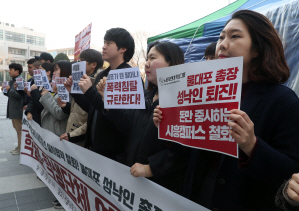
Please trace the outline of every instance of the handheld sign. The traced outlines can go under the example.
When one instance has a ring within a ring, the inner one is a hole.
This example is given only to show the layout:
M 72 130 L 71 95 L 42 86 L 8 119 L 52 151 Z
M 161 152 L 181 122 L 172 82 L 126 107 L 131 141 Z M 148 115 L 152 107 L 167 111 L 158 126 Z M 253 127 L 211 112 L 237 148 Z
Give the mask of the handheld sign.
M 64 84 L 63 83 L 68 79 L 65 77 L 56 77 L 56 83 L 58 94 L 58 95 L 61 99 L 61 100 L 65 102 L 69 102 L 69 94 L 68 92 L 64 86 Z
M 17 90 L 24 90 L 24 83 L 23 78 L 16 78 Z
M 229 129 L 228 122 L 231 109 L 240 109 L 243 63 L 243 57 L 237 57 L 235 58 L 223 59 L 203 62 L 191 63 L 164 68 L 157 70 L 157 74 L 159 90 L 159 101 L 163 115 L 163 119 L 159 126 L 159 138 L 176 142 L 190 147 L 223 153 L 234 157 L 238 157 L 238 147 L 236 142 L 229 134 Z
M 42 70 L 41 75 L 42 73 L 42 81 L 44 89 L 47 89 L 48 91 L 52 91 L 52 89 L 48 79 L 47 74 L 45 70 Z
M 82 94 L 83 94 L 82 90 L 81 89 L 78 84 L 79 84 L 80 79 L 82 78 L 83 74 L 86 74 L 86 61 L 81 61 L 83 62 L 78 62 L 74 64 L 72 64 L 72 75 L 73 83 L 71 89 L 71 93 Z
M 75 36 L 75 44 L 74 61 L 79 60 L 79 57 L 82 51 L 83 51 L 90 48 L 91 36 L 91 32 L 92 24 L 91 22 L 88 26 L 83 29 L 80 33 Z
M 31 89 L 30 82 L 24 82 L 24 88 L 28 89 L 27 90 L 27 91 L 31 91 Z
M 3 93 L 7 93 L 6 85 L 7 87 L 9 84 L 9 82 L 7 81 L 3 81 L 3 86 L 2 84 L 3 88 Z
M 42 77 L 41 72 L 43 71 L 40 69 L 36 69 L 38 70 L 33 70 L 34 74 L 34 82 L 36 86 L 43 86 Z
M 107 109 L 145 109 L 144 92 L 139 69 L 140 68 L 136 67 L 135 68 L 119 69 L 110 71 L 107 80 L 104 95 L 104 108 Z

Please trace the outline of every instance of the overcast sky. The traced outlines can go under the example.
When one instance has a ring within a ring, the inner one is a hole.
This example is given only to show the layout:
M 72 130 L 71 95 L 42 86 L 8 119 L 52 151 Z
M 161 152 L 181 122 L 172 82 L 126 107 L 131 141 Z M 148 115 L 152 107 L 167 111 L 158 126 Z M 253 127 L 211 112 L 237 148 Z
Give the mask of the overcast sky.
M 77 34 L 90 23 L 92 23 L 92 28 L 91 43 L 102 47 L 104 33 L 109 29 L 115 27 L 121 27 L 126 29 L 130 32 L 134 32 L 140 30 L 144 30 L 154 35 L 160 34 L 189 23 L 201 18 L 227 5 L 229 0 L 185 0 L 181 1 L 159 0 L 144 1 L 136 0 L 107 0 L 93 1 L 89 0 L 79 1 L 62 0 L 40 1 L 13 1 L 5 1 L 5 8 L 2 8 L 0 15 L 0 21 L 11 23 L 16 25 L 16 27 L 26 26 L 35 30 L 46 34 L 46 46 L 48 50 L 60 48 L 73 47 L 75 42 L 75 35 Z M 236 0 L 230 0 L 230 2 L 234 2 Z

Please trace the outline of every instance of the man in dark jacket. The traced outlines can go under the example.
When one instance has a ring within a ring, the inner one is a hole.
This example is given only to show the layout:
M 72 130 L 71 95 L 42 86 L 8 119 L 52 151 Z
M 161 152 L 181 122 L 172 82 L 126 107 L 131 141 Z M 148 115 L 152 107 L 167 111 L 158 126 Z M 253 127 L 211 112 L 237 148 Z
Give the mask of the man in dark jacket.
M 3 94 L 8 97 L 7 112 L 7 118 L 11 119 L 12 121 L 13 126 L 15 129 L 17 133 L 18 141 L 18 145 L 14 150 L 10 150 L 13 155 L 17 155 L 20 154 L 21 141 L 22 125 L 22 117 L 23 111 L 22 113 L 24 95 L 25 95 L 24 91 L 22 90 L 17 91 L 14 85 L 16 81 L 16 78 L 21 78 L 21 74 L 23 70 L 22 66 L 19 64 L 15 63 L 11 63 L 9 66 L 9 74 L 12 79 L 6 87 L 7 93 Z M 3 91 L 3 86 L 2 89 Z
M 28 72 L 31 77 L 26 81 L 30 83 L 30 87 L 34 84 L 33 71 L 34 70 L 39 68 L 37 67 L 35 67 L 34 64 L 37 60 L 34 58 L 32 58 L 28 60 L 27 63 Z M 24 88 L 25 96 L 23 104 L 23 110 L 26 110 L 28 104 L 31 98 L 30 93 L 31 92 L 28 92 L 27 88 Z
M 135 48 L 134 40 L 127 30 L 120 28 L 112 28 L 107 31 L 104 37 L 104 43 L 102 55 L 104 60 L 110 63 L 109 67 L 98 74 L 93 85 L 91 81 L 87 75 L 84 75 L 79 84 L 84 94 L 83 95 L 77 94 L 71 94 L 79 106 L 88 113 L 87 127 L 85 147 L 89 147 L 93 151 L 109 158 L 115 160 L 117 155 L 124 151 L 125 143 L 125 136 L 102 114 L 103 104 L 99 103 L 102 99 L 101 95 L 97 92 L 96 86 L 103 77 L 107 77 L 110 70 L 129 68 L 132 67 L 127 64 L 133 56 Z M 70 91 L 72 80 L 70 77 L 66 83 L 66 88 Z

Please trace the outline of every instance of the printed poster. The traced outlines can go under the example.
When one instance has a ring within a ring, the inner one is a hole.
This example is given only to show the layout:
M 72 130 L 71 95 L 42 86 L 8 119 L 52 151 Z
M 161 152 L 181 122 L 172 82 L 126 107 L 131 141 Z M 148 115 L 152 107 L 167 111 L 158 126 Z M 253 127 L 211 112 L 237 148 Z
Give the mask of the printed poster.
M 81 61 L 83 62 L 79 62 L 72 64 L 72 75 L 73 83 L 71 89 L 71 93 L 82 94 L 84 93 L 82 91 L 78 84 L 83 75 L 86 74 L 86 61 Z
M 159 138 L 166 140 L 173 141 L 190 147 L 223 153 L 234 157 L 238 157 L 238 147 L 236 142 L 229 134 L 229 129 L 228 124 L 231 109 L 240 109 L 243 63 L 243 57 L 232 58 L 217 60 L 184 64 L 165 68 L 158 69 L 157 73 L 159 92 L 159 101 L 163 115 L 163 119 L 159 126 Z
M 107 78 L 105 90 L 104 95 L 104 108 L 107 109 L 145 109 L 144 93 L 142 80 L 141 79 L 139 68 L 135 67 L 136 68 L 129 68 L 123 69 L 111 70 Z
M 75 44 L 74 61 L 79 60 L 80 53 L 85 50 L 90 48 L 91 36 L 91 30 L 92 24 L 91 22 L 88 26 L 83 29 L 80 33 L 75 36 Z
M 64 82 L 68 79 L 65 77 L 57 77 L 55 78 L 56 82 L 56 83 L 58 95 L 64 103 L 65 102 L 69 102 L 69 93 L 66 88 L 65 89 Z

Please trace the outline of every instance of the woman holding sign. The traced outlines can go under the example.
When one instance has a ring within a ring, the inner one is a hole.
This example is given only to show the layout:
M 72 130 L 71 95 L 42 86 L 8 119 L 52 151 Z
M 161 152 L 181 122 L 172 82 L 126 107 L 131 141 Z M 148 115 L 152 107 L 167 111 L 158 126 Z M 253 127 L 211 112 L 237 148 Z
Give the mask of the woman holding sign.
M 105 116 L 110 120 L 123 132 L 129 137 L 129 141 L 127 145 L 126 150 L 119 161 L 131 167 L 130 173 L 135 177 L 146 177 L 155 182 L 173 191 L 178 193 L 183 181 L 190 153 L 189 149 L 178 144 L 174 143 L 170 143 L 164 140 L 158 139 L 158 131 L 152 120 L 154 107 L 159 104 L 157 83 L 156 69 L 185 63 L 184 58 L 183 51 L 175 44 L 168 42 L 155 42 L 149 46 L 147 61 L 145 65 L 145 70 L 149 84 L 148 89 L 145 93 L 146 109 L 141 109 L 123 110 L 115 109 L 107 111 Z M 104 91 L 106 83 L 106 78 L 103 78 L 97 86 L 99 93 L 104 97 Z
M 276 192 L 282 183 L 294 173 L 299 171 L 299 146 L 298 142 L 299 132 L 299 100 L 295 93 L 287 87 L 280 85 L 287 81 L 290 73 L 284 55 L 283 46 L 280 37 L 269 20 L 263 15 L 253 11 L 243 10 L 235 12 L 221 33 L 216 48 L 216 58 L 221 59 L 243 56 L 243 79 L 241 109 L 232 109 L 230 116 L 231 121 L 227 123 L 231 128 L 229 132 L 239 146 L 239 159 L 225 155 L 201 150 L 193 150 L 187 173 L 184 195 L 194 201 L 210 209 L 225 210 L 277 210 L 274 200 Z M 154 114 L 154 121 L 157 126 L 162 119 L 162 112 L 158 106 Z

